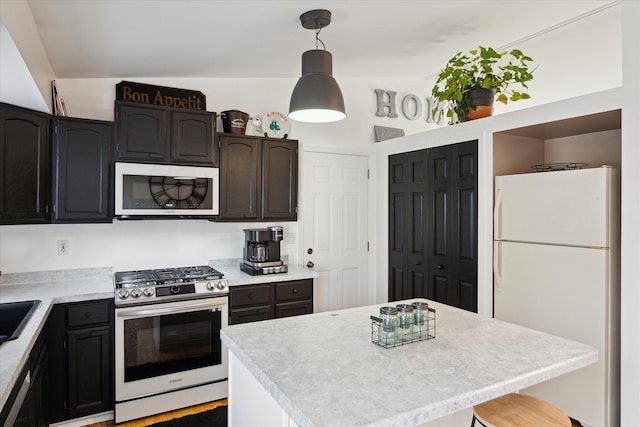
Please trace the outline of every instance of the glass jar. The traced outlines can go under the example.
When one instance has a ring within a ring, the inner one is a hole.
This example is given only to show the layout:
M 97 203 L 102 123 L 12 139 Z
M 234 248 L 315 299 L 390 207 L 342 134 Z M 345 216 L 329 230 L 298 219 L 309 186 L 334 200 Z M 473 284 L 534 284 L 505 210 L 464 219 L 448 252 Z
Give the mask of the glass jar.
M 396 307 L 398 311 L 398 326 L 396 330 L 396 341 L 408 342 L 412 341 L 413 337 L 413 328 L 414 324 L 413 313 L 413 306 L 409 304 L 397 304 Z
M 396 335 L 397 317 L 398 310 L 394 307 L 386 306 L 380 308 L 380 316 L 381 322 L 378 331 L 378 343 L 383 346 L 387 347 L 395 345 L 396 340 L 395 333 Z
M 421 339 L 425 339 L 428 337 L 429 331 L 428 303 L 424 302 L 417 302 L 412 302 L 414 317 L 414 333 L 415 337 Z

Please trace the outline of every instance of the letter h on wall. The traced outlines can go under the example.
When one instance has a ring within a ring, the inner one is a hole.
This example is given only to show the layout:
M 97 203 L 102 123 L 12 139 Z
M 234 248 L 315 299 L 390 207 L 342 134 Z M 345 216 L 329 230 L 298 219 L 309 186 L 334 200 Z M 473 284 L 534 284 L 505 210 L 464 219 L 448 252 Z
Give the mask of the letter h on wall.
M 393 91 L 385 91 L 381 89 L 375 89 L 376 96 L 377 100 L 377 110 L 375 115 L 381 117 L 387 116 L 391 118 L 397 118 L 398 116 L 396 112 L 396 96 L 397 92 Z M 385 93 L 387 94 L 389 101 L 385 102 L 383 98 Z M 388 113 L 385 113 L 385 107 L 388 108 Z

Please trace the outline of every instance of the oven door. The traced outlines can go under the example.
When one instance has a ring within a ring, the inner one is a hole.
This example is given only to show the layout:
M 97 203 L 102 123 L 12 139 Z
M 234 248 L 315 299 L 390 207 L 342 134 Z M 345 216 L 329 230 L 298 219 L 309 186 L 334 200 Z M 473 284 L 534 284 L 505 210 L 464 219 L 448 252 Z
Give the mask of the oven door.
M 220 330 L 228 325 L 228 296 L 221 297 L 172 302 L 142 306 L 116 308 L 116 322 L 115 329 L 116 401 L 122 401 L 134 398 L 167 392 L 223 380 L 227 379 L 227 351 L 220 339 Z

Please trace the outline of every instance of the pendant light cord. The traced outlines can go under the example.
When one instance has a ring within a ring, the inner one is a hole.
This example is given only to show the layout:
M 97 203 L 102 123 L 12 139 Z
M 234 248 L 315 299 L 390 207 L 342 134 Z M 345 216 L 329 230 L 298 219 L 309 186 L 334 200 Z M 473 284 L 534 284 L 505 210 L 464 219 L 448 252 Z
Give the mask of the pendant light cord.
M 316 30 L 315 35 L 315 44 L 317 50 L 320 42 L 322 45 L 323 50 L 326 50 L 326 47 L 323 41 L 319 38 L 319 34 L 322 28 L 321 26 Z

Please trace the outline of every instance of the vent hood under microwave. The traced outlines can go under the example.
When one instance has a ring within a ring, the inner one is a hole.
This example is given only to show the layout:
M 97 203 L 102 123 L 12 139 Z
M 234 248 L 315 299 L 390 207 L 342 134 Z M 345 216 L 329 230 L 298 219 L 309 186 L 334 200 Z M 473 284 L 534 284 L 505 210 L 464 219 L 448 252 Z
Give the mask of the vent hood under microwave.
M 181 218 L 194 218 L 211 219 L 219 214 L 219 169 L 210 167 L 130 163 L 115 162 L 115 216 L 119 219 L 130 219 L 153 218 L 158 219 Z

